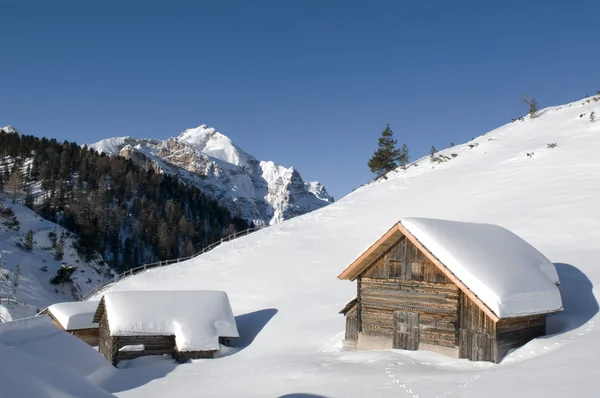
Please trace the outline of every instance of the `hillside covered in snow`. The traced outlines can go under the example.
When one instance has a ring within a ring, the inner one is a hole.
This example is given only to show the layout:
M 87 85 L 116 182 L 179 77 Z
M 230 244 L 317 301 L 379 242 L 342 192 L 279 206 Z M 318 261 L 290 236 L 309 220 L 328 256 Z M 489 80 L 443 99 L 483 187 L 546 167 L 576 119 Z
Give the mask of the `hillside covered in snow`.
M 600 254 L 600 161 L 600 122 L 590 122 L 590 112 L 600 112 L 600 101 L 589 99 L 542 110 L 537 118 L 513 122 L 470 141 L 419 160 L 406 170 L 393 171 L 387 180 L 369 184 L 326 208 L 298 217 L 221 246 L 211 252 L 187 262 L 137 275 L 114 286 L 114 290 L 137 289 L 217 289 L 227 291 L 239 326 L 242 351 L 214 362 L 201 362 L 175 368 L 166 378 L 118 395 L 124 397 L 163 396 L 180 387 L 180 392 L 201 389 L 210 396 L 277 396 L 302 393 L 328 397 L 375 396 L 441 397 L 446 396 L 477 397 L 532 396 L 561 397 L 568 393 L 580 397 L 595 397 L 600 384 L 597 357 L 600 353 L 600 332 L 595 326 L 598 309 L 596 285 L 600 284 L 600 271 L 596 265 Z M 491 223 L 505 227 L 536 247 L 556 265 L 564 310 L 550 318 L 548 336 L 533 341 L 508 355 L 499 365 L 469 362 L 422 351 L 342 351 L 344 320 L 338 312 L 355 294 L 355 285 L 335 277 L 400 218 L 413 216 Z
M 76 300 L 88 293 L 98 284 L 113 277 L 114 273 L 98 253 L 95 259 L 88 261 L 81 257 L 75 247 L 78 237 L 56 224 L 42 218 L 31 210 L 17 203 L 13 203 L 5 194 L 0 193 L 0 248 L 1 270 L 0 295 L 13 318 L 35 315 L 35 311 L 58 301 L 69 301 Z M 19 302 L 7 301 L 16 298 Z M 28 245 L 28 234 L 31 240 Z
M 102 153 L 120 155 L 133 160 L 143 166 L 160 172 L 178 175 L 182 180 L 199 188 L 210 196 L 226 206 L 234 214 L 258 225 L 270 225 L 315 210 L 333 202 L 333 199 L 319 182 L 305 182 L 296 169 L 277 165 L 271 161 L 260 161 L 237 146 L 228 137 L 205 125 L 186 130 L 177 137 L 165 140 L 137 139 L 130 137 L 119 137 L 102 140 L 89 146 Z
M 216 397 L 402 397 L 425 398 L 450 397 L 596 397 L 600 386 L 600 329 L 595 326 L 598 316 L 600 237 L 600 122 L 590 122 L 590 112 L 600 112 L 599 98 L 543 109 L 536 118 L 515 121 L 467 142 L 414 162 L 409 168 L 390 173 L 388 179 L 368 184 L 329 206 L 224 244 L 192 260 L 135 275 L 112 286 L 111 291 L 213 289 L 228 292 L 240 337 L 221 358 L 177 365 L 169 358 L 141 358 L 123 363 L 118 371 L 95 384 L 122 398 L 206 395 Z M 495 224 L 509 229 L 537 249 L 553 263 L 559 276 L 563 311 L 549 317 L 547 334 L 510 353 L 499 365 L 453 358 L 430 352 L 393 350 L 355 351 L 342 349 L 345 321 L 338 313 L 356 293 L 356 283 L 338 280 L 338 274 L 401 218 L 424 217 Z M 125 374 L 131 383 L 122 385 Z

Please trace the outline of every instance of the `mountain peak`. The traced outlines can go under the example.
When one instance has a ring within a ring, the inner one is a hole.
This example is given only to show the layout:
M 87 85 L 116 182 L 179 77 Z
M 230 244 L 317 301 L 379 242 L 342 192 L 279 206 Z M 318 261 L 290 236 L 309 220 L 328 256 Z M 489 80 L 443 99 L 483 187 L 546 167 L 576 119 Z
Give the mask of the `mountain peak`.
M 213 158 L 238 166 L 242 166 L 246 165 L 251 156 L 243 151 L 234 144 L 230 138 L 216 131 L 216 129 L 203 124 L 198 127 L 186 130 L 177 137 L 176 142 L 185 143 L 197 150 Z
M 0 128 L 0 130 L 10 134 L 11 133 L 20 134 L 20 133 L 15 127 L 11 125 L 7 125 L 7 126 Z
M 297 170 L 278 165 L 271 161 L 260 161 L 234 144 L 230 138 L 218 132 L 215 128 L 202 124 L 197 127 L 188 129 L 177 136 L 163 141 L 125 137 L 110 138 L 90 145 L 94 149 L 111 154 L 117 154 L 130 158 L 144 167 L 153 167 L 161 172 L 179 175 L 184 181 L 198 187 L 215 199 L 225 204 L 232 213 L 258 225 L 271 224 L 320 208 L 334 201 L 320 184 L 305 183 Z

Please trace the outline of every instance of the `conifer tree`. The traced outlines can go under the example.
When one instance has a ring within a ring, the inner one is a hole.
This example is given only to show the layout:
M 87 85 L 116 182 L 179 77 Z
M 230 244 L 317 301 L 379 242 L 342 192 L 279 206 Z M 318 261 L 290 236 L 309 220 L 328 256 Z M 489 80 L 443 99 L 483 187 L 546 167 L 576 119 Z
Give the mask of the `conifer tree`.
M 393 133 L 388 124 L 382 133 L 379 139 L 378 148 L 368 163 L 371 172 L 376 174 L 375 180 L 385 176 L 389 172 L 396 169 L 400 160 L 401 152 L 400 150 L 396 148 L 397 140 L 393 137 Z
M 13 295 L 15 295 L 16 297 L 17 289 L 19 286 L 19 284 L 21 273 L 20 265 L 18 263 L 15 268 L 14 274 L 13 277 Z
M 532 119 L 538 116 L 537 113 L 539 109 L 538 108 L 537 100 L 533 97 L 530 98 L 529 96 L 525 95 L 520 99 L 529 107 L 529 114 Z
M 32 231 L 31 229 L 27 231 L 25 238 L 25 247 L 26 251 L 30 252 L 33 248 L 34 240 L 34 236 L 33 229 Z
M 432 146 L 430 150 L 430 158 L 431 156 L 432 160 L 437 152 L 437 149 L 434 147 L 436 146 Z
M 410 160 L 409 150 L 407 145 L 404 143 L 401 148 L 400 151 L 400 156 L 399 163 L 401 168 L 405 169 Z

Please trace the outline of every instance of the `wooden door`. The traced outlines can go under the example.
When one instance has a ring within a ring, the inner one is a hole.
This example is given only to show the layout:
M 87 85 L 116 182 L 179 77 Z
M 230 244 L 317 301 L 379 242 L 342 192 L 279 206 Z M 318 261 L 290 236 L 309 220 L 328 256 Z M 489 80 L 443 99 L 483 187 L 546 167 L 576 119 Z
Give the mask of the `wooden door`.
M 459 358 L 466 358 L 475 361 L 488 361 L 495 362 L 495 341 L 491 336 L 466 329 L 460 329 Z
M 420 341 L 419 318 L 419 314 L 415 312 L 401 311 L 394 311 L 394 331 L 393 348 L 409 350 L 418 350 Z

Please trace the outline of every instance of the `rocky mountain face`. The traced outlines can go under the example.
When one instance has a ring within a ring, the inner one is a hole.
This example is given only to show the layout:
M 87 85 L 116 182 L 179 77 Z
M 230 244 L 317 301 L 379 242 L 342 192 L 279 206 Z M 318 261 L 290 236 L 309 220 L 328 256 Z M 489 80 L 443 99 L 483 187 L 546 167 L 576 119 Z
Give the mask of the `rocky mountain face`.
M 136 163 L 159 172 L 178 175 L 182 180 L 199 188 L 224 205 L 234 214 L 258 225 L 270 225 L 312 211 L 332 203 L 334 200 L 319 182 L 305 182 L 297 170 L 277 165 L 271 161 L 260 161 L 237 146 L 226 136 L 205 125 L 186 130 L 180 136 L 165 140 L 137 139 L 130 137 L 120 137 L 103 140 L 89 146 L 100 152 L 119 155 L 131 159 Z

